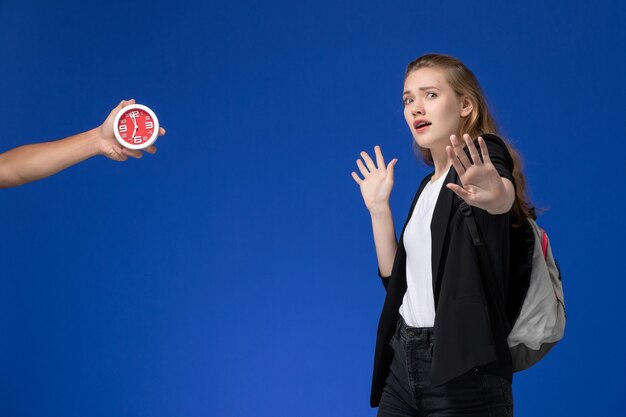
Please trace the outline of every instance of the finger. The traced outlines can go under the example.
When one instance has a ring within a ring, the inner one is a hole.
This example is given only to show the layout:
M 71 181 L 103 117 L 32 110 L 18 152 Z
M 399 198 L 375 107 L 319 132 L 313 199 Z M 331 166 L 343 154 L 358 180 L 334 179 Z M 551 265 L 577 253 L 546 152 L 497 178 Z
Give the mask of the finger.
M 154 145 L 152 145 L 144 149 L 144 151 L 150 154 L 155 154 L 157 150 L 156 146 Z
M 108 117 L 112 117 L 120 111 L 123 107 L 124 100 L 122 100 L 116 107 L 112 109 Z
M 462 143 L 455 135 L 451 135 L 450 139 L 453 146 L 453 150 L 460 162 L 464 165 L 465 169 L 468 169 L 471 165 L 471 163 L 467 157 L 462 147 Z
M 369 170 L 372 171 L 377 169 L 373 161 L 369 155 L 364 151 L 362 151 L 360 155 L 362 155 L 361 156 L 365 162 Z
M 165 129 L 161 127 L 159 130 L 159 136 L 162 136 L 166 134 L 166 130 Z
M 462 176 L 465 172 L 466 171 L 464 167 L 460 162 L 458 158 L 454 152 L 451 146 L 447 146 L 446 151 L 451 162 L 454 168 L 459 176 Z
M 449 184 L 446 184 L 447 188 L 454 192 L 454 193 L 465 201 L 467 202 L 471 196 L 472 195 L 463 188 L 456 184 L 451 183 L 447 183 Z
M 377 166 L 380 167 L 385 167 L 385 162 L 383 157 L 382 152 L 379 146 L 375 146 L 375 151 Z
M 112 147 L 111 152 L 109 152 L 108 156 L 112 159 L 117 161 L 122 162 L 127 160 L 127 156 L 123 153 L 123 149 L 121 145 L 115 143 Z
M 135 103 L 134 99 L 130 99 L 132 100 L 121 100 L 119 104 L 113 109 L 111 113 L 116 113 L 123 108 L 130 104 L 134 104 Z
M 352 172 L 351 174 L 353 179 L 354 179 L 356 183 L 360 186 L 363 181 L 355 172 Z
M 128 157 L 122 153 L 120 151 L 120 153 L 113 151 L 109 153 L 108 152 L 107 157 L 113 160 L 118 162 L 122 162 L 126 161 Z
M 466 133 L 463 137 L 470 154 L 473 164 L 478 165 L 482 164 L 482 162 L 479 154 L 474 142 L 472 140 L 470 135 Z
M 483 138 L 479 137 L 478 139 L 484 163 L 491 163 L 489 154 L 487 146 Z
M 387 167 L 387 170 L 388 174 L 392 180 L 394 177 L 394 169 L 396 162 L 397 164 L 397 159 L 394 158 L 389 164 Z
M 360 171 L 364 178 L 366 178 L 368 177 L 370 173 L 369 172 L 360 159 L 357 160 L 357 165 Z
M 123 148 L 122 152 L 126 155 L 134 158 L 139 159 L 143 156 L 143 153 L 139 150 L 132 150 L 127 148 Z

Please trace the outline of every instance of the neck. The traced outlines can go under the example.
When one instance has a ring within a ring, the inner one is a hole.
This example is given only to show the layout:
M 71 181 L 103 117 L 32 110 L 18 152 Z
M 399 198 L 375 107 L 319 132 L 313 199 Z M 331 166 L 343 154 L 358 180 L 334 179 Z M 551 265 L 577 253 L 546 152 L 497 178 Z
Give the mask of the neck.
M 448 157 L 446 152 L 445 147 L 441 148 L 431 148 L 430 150 L 434 165 L 435 169 L 435 172 L 431 180 L 432 181 L 436 180 L 448 170 L 451 165 L 451 162 Z

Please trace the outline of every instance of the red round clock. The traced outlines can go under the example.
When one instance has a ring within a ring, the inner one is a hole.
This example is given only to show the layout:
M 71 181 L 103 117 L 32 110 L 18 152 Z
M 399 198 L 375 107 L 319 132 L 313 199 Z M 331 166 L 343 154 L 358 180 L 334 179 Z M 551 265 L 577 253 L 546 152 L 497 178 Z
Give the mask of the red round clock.
M 159 131 L 159 122 L 154 112 L 146 106 L 138 104 L 132 104 L 121 109 L 116 116 L 114 120 L 114 133 L 116 138 L 121 145 L 130 149 L 143 149 L 151 145 L 156 141 Z

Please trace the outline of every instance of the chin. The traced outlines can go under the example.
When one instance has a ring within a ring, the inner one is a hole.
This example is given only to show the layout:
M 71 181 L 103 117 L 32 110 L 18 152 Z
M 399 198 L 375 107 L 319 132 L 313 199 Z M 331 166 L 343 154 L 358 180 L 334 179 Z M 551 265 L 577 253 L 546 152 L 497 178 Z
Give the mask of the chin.
M 443 146 L 444 147 L 450 144 L 450 138 L 449 140 L 450 135 L 445 135 L 442 137 L 436 137 L 429 132 L 425 134 L 414 134 L 414 140 L 417 145 L 423 148 L 431 149 L 436 148 Z
M 414 135 L 414 140 L 417 145 L 422 148 L 426 148 L 428 149 L 432 148 L 435 142 L 429 135 Z

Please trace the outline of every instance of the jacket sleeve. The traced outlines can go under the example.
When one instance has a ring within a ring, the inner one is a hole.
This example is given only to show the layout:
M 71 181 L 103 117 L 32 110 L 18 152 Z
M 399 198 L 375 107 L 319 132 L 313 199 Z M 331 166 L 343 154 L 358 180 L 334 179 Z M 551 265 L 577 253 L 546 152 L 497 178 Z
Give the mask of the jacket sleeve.
M 502 139 L 496 135 L 492 134 L 484 134 L 480 136 L 483 137 L 489 153 L 489 157 L 492 163 L 502 178 L 503 177 L 509 179 L 516 189 L 516 186 L 513 174 L 513 159 L 506 145 Z M 480 149 L 477 143 L 476 146 Z
M 385 289 L 386 290 L 387 290 L 388 284 L 390 277 L 391 276 L 385 276 L 387 277 L 382 276 L 380 269 L 378 269 L 378 275 L 380 278 Z

